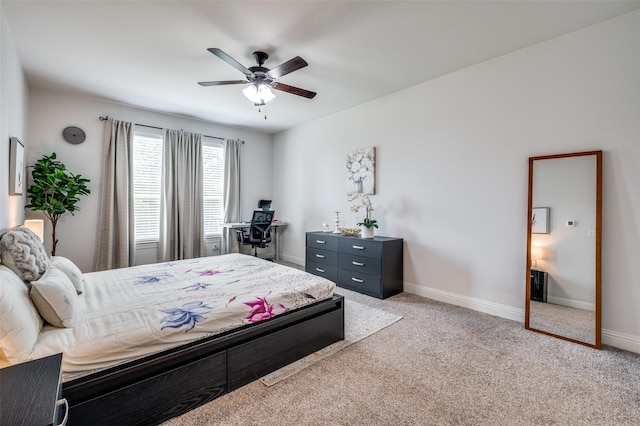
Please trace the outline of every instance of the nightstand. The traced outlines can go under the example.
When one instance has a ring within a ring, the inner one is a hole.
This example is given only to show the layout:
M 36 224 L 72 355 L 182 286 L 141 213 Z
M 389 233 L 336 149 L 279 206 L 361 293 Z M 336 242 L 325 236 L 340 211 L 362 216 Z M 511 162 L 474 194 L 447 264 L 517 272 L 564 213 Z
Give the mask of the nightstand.
M 58 412 L 57 408 L 60 388 L 62 353 L 47 357 L 28 361 L 0 369 L 0 425 L 16 425 L 43 426 L 57 424 Z M 66 411 L 65 419 L 60 425 L 66 424 Z
M 530 300 L 542 302 L 547 302 L 547 298 L 548 276 L 547 272 L 535 269 L 531 269 L 530 281 L 531 289 L 531 295 Z

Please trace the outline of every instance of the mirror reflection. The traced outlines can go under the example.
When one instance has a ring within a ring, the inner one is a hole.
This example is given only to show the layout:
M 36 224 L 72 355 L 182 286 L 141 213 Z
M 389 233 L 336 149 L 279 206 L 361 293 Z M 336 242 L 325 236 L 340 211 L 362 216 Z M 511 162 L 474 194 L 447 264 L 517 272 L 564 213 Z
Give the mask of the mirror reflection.
M 525 328 L 595 347 L 600 347 L 600 302 L 601 174 L 601 150 L 592 152 L 567 154 L 529 158 L 529 208 L 530 228 L 528 232 L 528 274 Z

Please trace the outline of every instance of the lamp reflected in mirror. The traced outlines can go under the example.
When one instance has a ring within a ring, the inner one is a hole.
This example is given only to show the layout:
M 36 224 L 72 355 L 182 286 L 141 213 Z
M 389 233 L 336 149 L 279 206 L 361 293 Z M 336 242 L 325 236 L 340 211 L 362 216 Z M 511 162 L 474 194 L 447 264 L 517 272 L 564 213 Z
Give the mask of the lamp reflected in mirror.
M 534 157 L 529 158 L 529 183 L 527 249 L 527 268 L 525 328 L 531 330 L 596 348 L 601 348 L 601 269 L 602 151 L 585 152 Z
M 543 252 L 542 247 L 538 246 L 534 246 L 532 247 L 531 248 L 531 265 L 532 267 L 536 267 L 538 266 L 537 262 L 543 258 Z

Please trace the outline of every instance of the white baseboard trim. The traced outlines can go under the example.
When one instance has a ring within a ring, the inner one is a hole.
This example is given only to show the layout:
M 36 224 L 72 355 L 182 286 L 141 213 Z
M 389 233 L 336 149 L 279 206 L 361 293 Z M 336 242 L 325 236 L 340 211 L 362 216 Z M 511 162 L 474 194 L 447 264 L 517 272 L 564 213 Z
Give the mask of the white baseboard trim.
M 558 297 L 548 296 L 548 302 L 554 304 L 564 306 L 591 311 L 595 311 L 595 304 L 586 302 L 563 298 Z
M 467 308 L 500 317 L 524 323 L 524 310 L 515 308 L 505 305 L 460 295 L 453 293 L 404 282 L 404 289 L 405 292 L 425 297 L 431 299 Z
M 293 263 L 297 265 L 300 265 L 304 267 L 305 263 L 305 258 L 303 258 L 292 256 L 280 254 L 280 260 Z
M 640 337 L 624 333 L 616 332 L 611 330 L 603 329 L 602 332 L 602 342 L 603 344 L 611 346 L 624 350 L 637 353 L 640 353 Z
M 440 290 L 404 282 L 404 289 L 405 292 L 417 295 L 442 302 L 474 310 L 504 318 L 524 323 L 524 310 L 519 309 L 504 305 Z M 636 353 L 640 353 L 640 336 L 633 335 L 617 332 L 610 330 L 602 329 L 602 343 L 614 347 Z

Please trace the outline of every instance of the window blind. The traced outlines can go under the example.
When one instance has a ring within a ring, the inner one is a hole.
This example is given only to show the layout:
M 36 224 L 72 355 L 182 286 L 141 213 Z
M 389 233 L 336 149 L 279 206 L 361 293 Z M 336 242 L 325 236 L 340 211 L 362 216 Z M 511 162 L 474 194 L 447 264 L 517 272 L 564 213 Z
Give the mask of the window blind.
M 133 156 L 133 179 L 135 234 L 135 242 L 157 242 L 159 238 L 160 214 L 161 172 L 163 151 L 162 144 L 162 136 L 161 132 L 139 131 L 134 131 Z
M 222 223 L 224 215 L 223 205 L 224 165 L 224 151 L 222 143 L 206 139 L 203 142 L 203 179 L 204 229 L 205 235 L 222 234 Z

